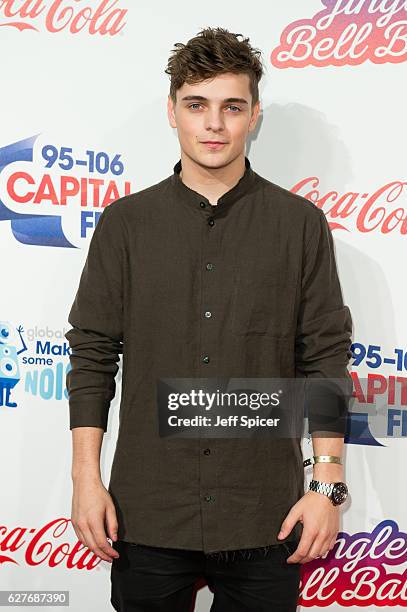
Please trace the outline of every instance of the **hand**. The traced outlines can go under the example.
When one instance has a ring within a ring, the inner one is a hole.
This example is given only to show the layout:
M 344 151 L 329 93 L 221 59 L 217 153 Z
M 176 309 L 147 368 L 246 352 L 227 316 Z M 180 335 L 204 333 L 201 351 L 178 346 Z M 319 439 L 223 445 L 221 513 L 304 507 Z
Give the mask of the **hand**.
M 301 538 L 297 547 L 293 554 L 288 557 L 287 562 L 294 563 L 306 563 L 314 559 L 323 555 L 334 547 L 339 527 L 339 515 L 340 511 L 339 506 L 334 506 L 330 500 L 326 495 L 312 491 L 308 491 L 291 509 L 287 515 L 281 526 L 282 535 L 277 538 L 282 539 L 287 537 L 297 522 L 298 521 L 304 524 Z
M 116 540 L 118 526 L 115 508 L 111 497 L 100 479 L 82 476 L 74 481 L 71 521 L 79 541 L 87 547 L 96 555 L 103 560 L 112 562 L 112 558 L 118 558 L 119 554 L 108 542 L 105 527 L 111 540 Z

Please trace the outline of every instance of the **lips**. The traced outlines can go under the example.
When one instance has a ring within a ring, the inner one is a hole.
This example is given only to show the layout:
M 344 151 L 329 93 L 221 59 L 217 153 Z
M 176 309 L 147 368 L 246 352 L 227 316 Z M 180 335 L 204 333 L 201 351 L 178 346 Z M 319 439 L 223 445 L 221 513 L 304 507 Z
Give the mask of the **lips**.
M 220 149 L 227 144 L 227 143 L 219 141 L 205 141 L 207 142 L 202 142 L 207 149 L 212 150 L 216 150 Z

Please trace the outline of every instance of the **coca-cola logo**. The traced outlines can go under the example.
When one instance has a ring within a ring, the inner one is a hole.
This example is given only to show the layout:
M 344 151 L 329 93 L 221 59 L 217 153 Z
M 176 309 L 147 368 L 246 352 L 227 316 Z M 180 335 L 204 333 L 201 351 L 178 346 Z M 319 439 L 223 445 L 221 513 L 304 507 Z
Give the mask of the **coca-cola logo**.
M 315 177 L 308 177 L 298 182 L 291 190 L 294 193 L 298 193 L 310 200 L 317 206 L 322 209 L 326 216 L 331 230 L 340 229 L 348 231 L 355 230 L 362 233 L 367 233 L 376 231 L 386 234 L 396 231 L 403 235 L 407 234 L 407 211 L 405 207 L 394 204 L 404 193 L 407 182 L 403 181 L 391 181 L 370 194 L 366 193 L 350 192 L 340 194 L 336 191 L 331 191 L 321 194 L 319 190 L 319 179 Z
M 54 520 L 37 529 L 22 527 L 16 527 L 9 529 L 5 526 L 0 526 L 0 566 L 6 563 L 20 564 L 22 559 L 29 566 L 45 565 L 49 567 L 63 566 L 67 569 L 93 570 L 102 560 L 86 547 L 78 540 L 73 544 L 63 537 L 71 522 L 70 519 L 61 517 Z M 65 535 L 70 536 L 71 531 Z
M 56 33 L 62 31 L 69 31 L 72 35 L 84 31 L 91 35 L 98 34 L 102 36 L 108 35 L 113 36 L 122 31 L 126 23 L 123 21 L 128 9 L 117 8 L 118 0 L 102 0 L 99 5 L 93 6 L 97 3 L 88 3 L 77 0 L 69 2 L 65 0 L 55 0 L 51 2 L 26 0 L 22 2 L 13 0 L 0 0 L 0 23 L 0 27 L 8 26 L 16 28 L 21 31 L 26 30 L 32 30 L 39 31 L 39 23 L 50 33 Z
M 393 0 L 389 2 L 381 0 L 321 0 L 325 8 L 310 19 L 300 19 L 288 25 L 281 34 L 280 43 L 272 52 L 270 59 L 273 66 L 280 68 L 314 66 L 320 67 L 329 66 L 358 65 L 368 60 L 376 64 L 404 62 L 407 58 L 407 13 L 405 0 Z

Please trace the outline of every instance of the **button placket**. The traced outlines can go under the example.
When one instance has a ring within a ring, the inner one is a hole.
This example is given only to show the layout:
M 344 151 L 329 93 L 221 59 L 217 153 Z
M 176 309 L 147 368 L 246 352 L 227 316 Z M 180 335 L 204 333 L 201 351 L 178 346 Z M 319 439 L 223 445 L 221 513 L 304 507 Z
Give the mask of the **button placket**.
M 203 208 L 201 242 L 201 297 L 200 356 L 201 378 L 211 377 L 211 367 L 218 368 L 218 362 L 216 358 L 218 327 L 217 308 L 218 302 L 216 298 L 219 293 L 219 266 L 223 265 L 218 261 L 219 243 L 219 230 L 218 219 L 215 223 L 216 210 L 210 210 L 210 206 Z M 200 489 L 203 546 L 207 548 L 216 545 L 218 517 L 217 485 L 216 440 L 200 438 Z

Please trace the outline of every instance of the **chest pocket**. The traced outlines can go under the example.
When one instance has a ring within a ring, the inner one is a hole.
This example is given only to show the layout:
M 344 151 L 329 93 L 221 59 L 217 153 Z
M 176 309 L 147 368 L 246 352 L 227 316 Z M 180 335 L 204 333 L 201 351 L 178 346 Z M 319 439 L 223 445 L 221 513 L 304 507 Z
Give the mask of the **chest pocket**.
M 295 313 L 297 286 L 295 279 L 284 277 L 284 271 L 272 271 L 269 266 L 245 266 L 236 271 L 235 277 L 233 301 L 232 328 L 233 333 L 237 335 L 264 335 L 281 338 L 287 338 L 294 335 L 296 326 Z

